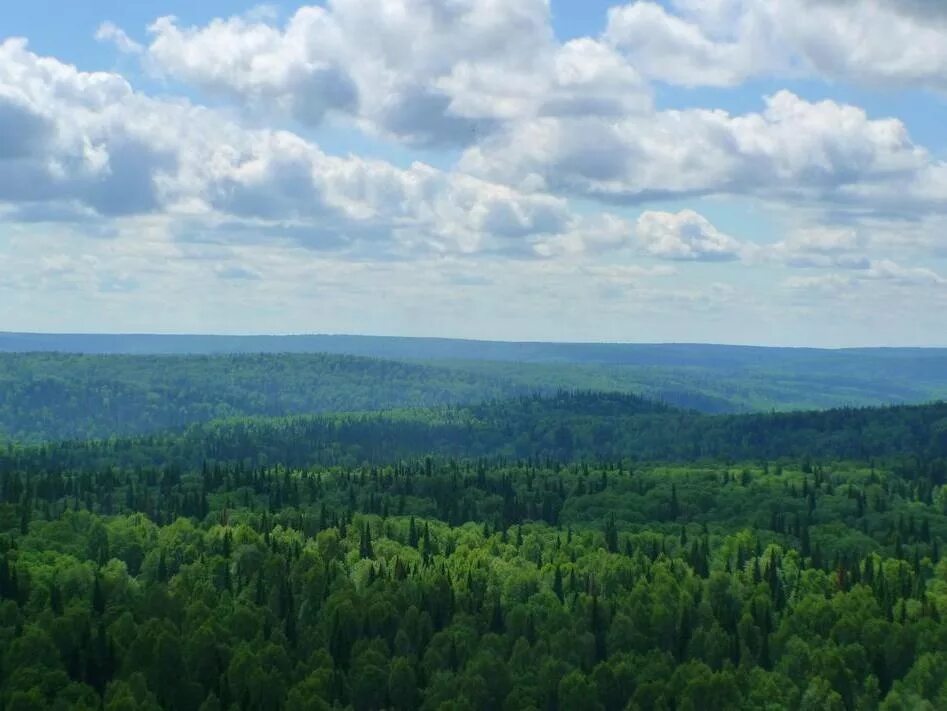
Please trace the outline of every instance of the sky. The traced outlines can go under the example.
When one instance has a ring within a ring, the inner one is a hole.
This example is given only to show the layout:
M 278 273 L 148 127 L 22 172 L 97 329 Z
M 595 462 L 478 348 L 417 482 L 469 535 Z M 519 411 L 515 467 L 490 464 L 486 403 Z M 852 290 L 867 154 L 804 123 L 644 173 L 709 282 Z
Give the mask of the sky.
M 947 4 L 935 0 L 675 0 L 616 3 L 597 0 L 329 0 L 317 4 L 166 0 L 35 0 L 0 5 L 0 331 L 208 333 L 342 333 L 557 341 L 706 342 L 804 346 L 947 346 L 947 26 Z

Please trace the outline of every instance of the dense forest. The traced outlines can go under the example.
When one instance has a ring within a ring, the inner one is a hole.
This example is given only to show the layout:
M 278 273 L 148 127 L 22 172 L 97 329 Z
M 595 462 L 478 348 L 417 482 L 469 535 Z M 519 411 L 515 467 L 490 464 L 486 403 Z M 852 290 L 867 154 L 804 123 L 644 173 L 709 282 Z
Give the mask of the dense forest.
M 0 698 L 4 710 L 57 708 L 122 709 L 701 709 L 742 708 L 868 709 L 937 708 L 947 703 L 947 565 L 940 556 L 947 533 L 947 405 L 742 416 L 706 416 L 628 394 L 563 393 L 383 415 L 349 415 L 222 421 L 163 435 L 44 445 L 8 444 L 0 459 Z
M 740 408 L 722 397 L 705 394 L 691 384 L 652 376 L 652 389 L 640 388 L 640 381 L 649 379 L 619 370 L 519 364 L 445 362 L 437 364 L 322 354 L 249 354 L 206 356 L 97 356 L 51 353 L 0 354 L 0 441 L 37 442 L 110 437 L 150 433 L 218 419 L 246 417 L 270 417 L 318 413 L 367 412 L 471 403 L 532 393 L 551 395 L 561 388 L 578 388 L 608 391 L 645 391 L 667 403 L 710 412 L 725 412 Z
M 107 437 L 156 431 L 221 418 L 247 416 L 275 416 L 307 413 L 369 411 L 470 402 L 527 392 L 527 388 L 486 374 L 474 374 L 438 367 L 357 357 L 318 354 L 213 356 L 91 356 L 48 353 L 0 354 L 0 440 L 45 441 Z
M 9 444 L 0 454 L 0 469 L 50 470 L 60 468 L 91 471 L 108 467 L 167 466 L 193 470 L 204 462 L 244 462 L 258 467 L 278 463 L 291 467 L 384 464 L 428 456 L 449 459 L 527 460 L 538 462 L 650 461 L 675 463 L 821 459 L 869 462 L 874 459 L 921 462 L 938 467 L 947 456 L 947 403 L 883 408 L 850 408 L 826 411 L 714 416 L 680 410 L 637 396 L 619 393 L 563 392 L 550 397 L 528 396 L 473 405 L 369 414 L 233 419 L 194 425 L 183 431 L 126 438 L 52 443 L 30 446 Z
M 947 702 L 947 564 L 941 559 L 947 526 L 946 492 L 923 471 L 898 472 L 876 465 L 820 463 L 666 467 L 615 462 L 592 465 L 439 461 L 428 458 L 385 466 L 292 468 L 215 464 L 191 470 L 6 471 L 0 493 L 0 698 L 5 709 L 415 709 L 942 709 Z
M 8 434 L 0 449 L 0 710 L 63 709 L 241 711 L 280 709 L 582 710 L 665 709 L 931 709 L 947 707 L 947 423 L 947 404 L 717 415 L 630 393 L 558 389 L 560 380 L 515 376 L 517 366 L 403 363 L 345 356 L 98 356 L 15 354 L 1 359 L 0 412 Z
M 320 413 L 361 412 L 466 404 L 532 393 L 549 395 L 560 389 L 636 393 L 681 408 L 713 414 L 779 411 L 926 402 L 947 397 L 947 351 L 907 349 L 833 351 L 674 345 L 568 344 L 503 344 L 427 339 L 381 339 L 346 337 L 273 337 L 273 347 L 304 348 L 311 342 L 332 345 L 341 353 L 236 353 L 151 355 L 136 352 L 143 348 L 241 349 L 259 343 L 255 339 L 198 337 L 66 336 L 19 336 L 0 333 L 0 441 L 38 442 L 145 434 L 228 417 L 272 417 Z M 54 352 L 57 346 L 96 350 L 131 350 L 135 355 L 100 355 Z M 27 347 L 54 349 L 47 352 L 5 352 Z

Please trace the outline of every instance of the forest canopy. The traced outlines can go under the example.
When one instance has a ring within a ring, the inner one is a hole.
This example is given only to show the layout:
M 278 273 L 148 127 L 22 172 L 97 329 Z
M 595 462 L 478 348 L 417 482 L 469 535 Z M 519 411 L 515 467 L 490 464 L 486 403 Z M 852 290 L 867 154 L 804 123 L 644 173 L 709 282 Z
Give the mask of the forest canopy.
M 0 456 L 0 697 L 4 709 L 587 709 L 866 709 L 937 708 L 947 704 L 947 564 L 940 553 L 947 536 L 947 405 L 712 417 L 623 393 L 562 392 L 466 405 L 375 414 L 225 420 L 158 435 L 39 445 L 8 444 Z
M 190 337 L 20 336 L 0 333 L 0 441 L 39 442 L 146 434 L 222 418 L 267 417 L 460 405 L 530 394 L 552 395 L 559 390 L 635 393 L 677 407 L 713 414 L 782 411 L 929 402 L 947 396 L 947 352 L 910 349 L 832 351 L 674 345 L 637 346 L 616 344 L 497 344 L 446 340 L 313 337 L 270 339 L 274 347 L 305 348 L 308 338 L 336 347 L 338 353 L 181 353 L 174 348 L 234 349 L 251 347 L 257 340 Z M 43 352 L 2 352 L 26 347 L 131 350 L 123 354 Z M 169 349 L 170 353 L 138 352 L 138 348 Z

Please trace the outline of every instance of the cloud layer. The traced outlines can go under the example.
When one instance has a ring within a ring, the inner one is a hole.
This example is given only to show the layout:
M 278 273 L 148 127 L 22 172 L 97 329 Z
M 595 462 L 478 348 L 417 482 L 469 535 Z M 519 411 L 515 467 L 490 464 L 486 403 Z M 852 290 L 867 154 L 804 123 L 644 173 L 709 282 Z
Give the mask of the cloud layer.
M 462 320 L 475 303 L 494 302 L 513 332 L 518 306 L 534 315 L 547 302 L 590 324 L 622 323 L 623 314 L 687 314 L 696 307 L 752 322 L 752 308 L 784 315 L 816 298 L 845 299 L 859 292 L 863 314 L 872 298 L 890 312 L 908 303 L 943 304 L 946 283 L 947 169 L 942 146 L 923 146 L 889 97 L 906 88 L 923 91 L 928 106 L 942 111 L 947 69 L 947 10 L 930 0 L 676 0 L 615 4 L 592 35 L 562 39 L 554 24 L 556 5 L 543 0 L 331 0 L 278 13 L 257 11 L 193 26 L 172 17 L 155 17 L 147 27 L 120 27 L 104 19 L 94 39 L 112 45 L 127 71 L 92 72 L 32 51 L 27 39 L 0 37 L 0 223 L 13 236 L 0 250 L 5 295 L 75 287 L 129 304 L 136 295 L 201 276 L 223 289 L 257 294 L 260 317 L 301 309 L 302 290 L 364 306 L 380 279 L 423 321 L 436 307 Z M 871 112 L 835 96 L 836 85 L 875 96 Z M 333 145 L 339 131 L 360 149 Z M 766 95 L 745 85 L 765 81 Z
M 284 23 L 238 16 L 188 28 L 167 17 L 151 24 L 144 61 L 149 70 L 196 87 L 209 95 L 229 97 L 253 112 L 286 117 L 316 127 L 332 115 L 368 132 L 410 145 L 466 146 L 459 170 L 525 192 L 537 191 L 615 203 L 639 204 L 658 199 L 733 195 L 816 204 L 862 212 L 939 211 L 947 196 L 947 164 L 913 141 L 905 125 L 895 117 L 870 117 L 862 108 L 835 101 L 811 101 L 784 89 L 765 97 L 762 111 L 736 114 L 717 109 L 658 110 L 646 79 L 689 85 L 733 85 L 755 74 L 822 74 L 836 79 L 849 77 L 841 60 L 854 61 L 873 82 L 901 73 L 945 77 L 937 47 L 947 47 L 947 20 L 932 23 L 922 3 L 805 0 L 771 3 L 758 0 L 675 1 L 669 8 L 645 0 L 611 8 L 602 35 L 560 42 L 552 31 L 549 6 L 544 0 L 510 3 L 487 0 L 332 0 L 325 6 L 302 6 Z M 891 43 L 891 31 L 942 40 L 933 44 Z M 138 46 L 119 29 L 106 24 L 100 34 L 115 38 L 119 47 Z M 896 63 L 891 56 L 894 47 L 909 47 Z
M 573 213 L 565 199 L 536 192 L 525 193 L 463 173 L 442 171 L 418 162 L 404 170 L 379 160 L 331 156 L 303 137 L 286 131 L 243 128 L 214 112 L 185 102 L 156 99 L 137 93 L 116 73 L 87 73 L 29 51 L 24 41 L 10 40 L 0 44 L 0 201 L 21 205 L 44 203 L 66 212 L 90 211 L 100 217 L 163 213 L 207 227 L 236 220 L 255 228 L 262 237 L 272 230 L 291 235 L 313 249 L 372 243 L 377 255 L 399 248 L 437 251 L 533 253 L 547 240 L 595 241 L 603 218 L 587 219 Z

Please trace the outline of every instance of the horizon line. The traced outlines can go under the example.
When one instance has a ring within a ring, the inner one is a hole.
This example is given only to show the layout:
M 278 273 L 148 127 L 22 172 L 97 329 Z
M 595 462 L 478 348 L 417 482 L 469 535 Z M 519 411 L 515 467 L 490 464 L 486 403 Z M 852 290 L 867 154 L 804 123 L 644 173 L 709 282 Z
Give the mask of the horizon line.
M 890 344 L 882 345 L 798 345 L 696 341 L 629 341 L 609 340 L 595 341 L 581 340 L 577 341 L 545 339 L 509 340 L 494 338 L 418 335 L 403 335 L 333 332 L 291 332 L 271 333 L 249 332 L 228 333 L 216 332 L 181 332 L 109 331 L 85 332 L 10 331 L 0 330 L 0 337 L 78 338 L 169 338 L 260 339 L 349 338 L 387 340 L 438 341 L 482 344 L 557 346 L 618 346 L 671 347 L 675 346 L 762 349 L 836 351 L 855 350 L 947 350 L 947 345 Z

